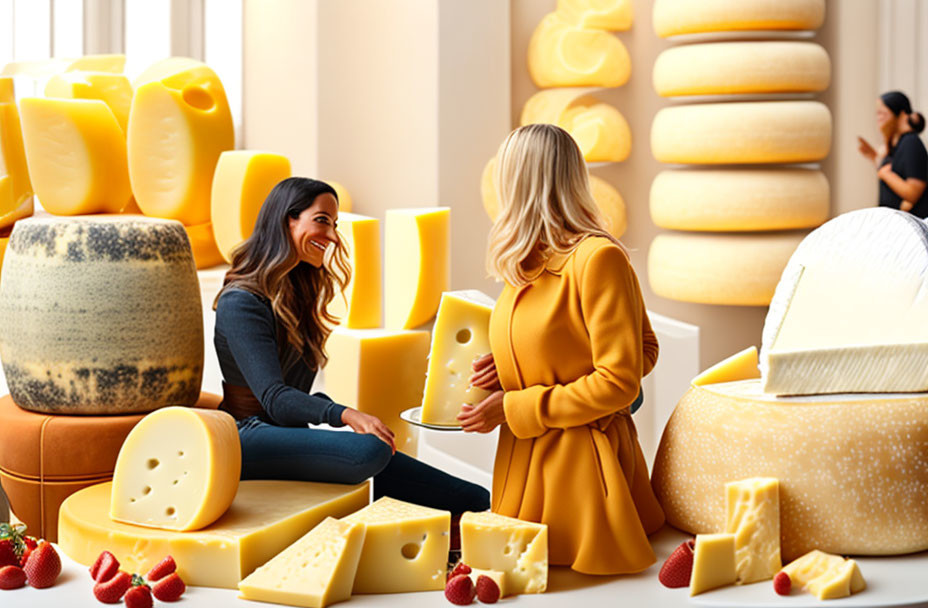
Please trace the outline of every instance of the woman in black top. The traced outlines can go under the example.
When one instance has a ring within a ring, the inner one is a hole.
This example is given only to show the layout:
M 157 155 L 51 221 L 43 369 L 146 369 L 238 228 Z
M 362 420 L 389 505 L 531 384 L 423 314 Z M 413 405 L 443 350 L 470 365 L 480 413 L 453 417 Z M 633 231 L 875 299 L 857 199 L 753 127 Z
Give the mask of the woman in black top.
M 902 92 L 892 91 L 882 95 L 877 103 L 877 122 L 885 141 L 877 152 L 862 137 L 858 137 L 860 154 L 875 164 L 879 181 L 879 205 L 907 211 L 923 219 L 928 217 L 928 153 L 918 134 L 925 128 L 925 118 L 919 113 L 913 112 L 908 98 Z

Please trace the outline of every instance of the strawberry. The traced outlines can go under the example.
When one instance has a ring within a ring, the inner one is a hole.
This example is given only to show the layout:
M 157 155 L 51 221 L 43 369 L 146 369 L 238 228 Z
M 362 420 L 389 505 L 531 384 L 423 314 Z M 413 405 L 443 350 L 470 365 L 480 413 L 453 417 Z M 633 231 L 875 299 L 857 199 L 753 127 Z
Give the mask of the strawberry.
M 7 566 L 0 567 L 0 589 L 8 590 L 20 588 L 24 586 L 26 582 L 26 573 L 18 566 L 9 565 Z
M 678 546 L 668 558 L 663 565 L 659 574 L 659 581 L 665 586 L 671 588 L 685 587 L 689 585 L 693 564 L 694 539 L 690 539 Z
M 154 584 L 153 591 L 154 596 L 161 601 L 168 602 L 178 601 L 186 589 L 186 585 L 176 572 L 174 572 L 159 580 Z
M 120 565 L 118 561 L 113 554 L 108 551 L 103 551 L 98 557 L 93 565 L 90 569 L 91 576 L 95 582 L 103 582 L 107 581 L 111 578 L 118 572 Z
M 133 575 L 132 580 L 133 585 L 125 594 L 124 598 L 127 608 L 152 608 L 153 604 L 151 589 L 149 587 L 139 575 Z
M 469 574 L 473 571 L 470 567 L 463 562 L 458 562 L 450 573 L 446 577 L 446 582 L 451 579 L 451 578 L 460 574 Z
M 171 556 L 167 556 L 152 568 L 146 576 L 149 581 L 157 581 L 176 571 L 176 565 L 174 560 Z
M 103 582 L 98 582 L 94 585 L 93 590 L 94 595 L 99 602 L 115 604 L 120 602 L 123 596 L 129 589 L 132 585 L 132 577 L 126 572 L 120 571 L 108 580 Z
M 791 594 L 792 588 L 791 577 L 785 572 L 781 571 L 773 578 L 773 584 L 775 592 L 779 595 L 786 596 Z
M 471 604 L 476 596 L 474 585 L 468 575 L 460 574 L 451 578 L 446 584 L 444 592 L 446 598 L 452 603 L 456 605 L 467 605 Z
M 20 566 L 24 567 L 27 560 L 32 551 L 36 549 L 38 545 L 38 541 L 35 537 L 29 536 L 24 536 L 23 539 L 24 547 L 23 552 L 20 558 Z
M 0 567 L 9 565 L 22 566 L 20 559 L 25 548 L 25 544 L 23 538 L 26 526 L 22 524 L 13 525 L 3 522 L 0 526 Z
M 44 588 L 51 587 L 56 581 L 62 570 L 61 560 L 51 543 L 43 541 L 30 554 L 23 568 L 30 585 L 35 588 Z
M 500 589 L 496 582 L 491 578 L 484 575 L 479 575 L 475 587 L 477 597 L 481 603 L 491 604 L 497 602 L 500 597 Z

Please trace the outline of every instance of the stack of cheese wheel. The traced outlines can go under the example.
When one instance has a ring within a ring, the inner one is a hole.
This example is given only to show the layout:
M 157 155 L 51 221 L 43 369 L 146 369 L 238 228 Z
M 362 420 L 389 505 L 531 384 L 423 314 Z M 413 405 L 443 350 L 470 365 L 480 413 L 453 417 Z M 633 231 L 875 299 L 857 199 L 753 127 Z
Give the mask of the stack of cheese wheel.
M 661 97 L 698 97 L 704 103 L 668 106 L 657 113 L 651 129 L 652 154 L 659 162 L 691 166 L 663 170 L 654 180 L 650 195 L 651 218 L 657 226 L 675 231 L 656 236 L 649 251 L 649 276 L 652 289 L 660 296 L 688 302 L 750 306 L 768 306 L 784 266 L 808 229 L 824 223 L 829 213 L 829 184 L 817 165 L 830 152 L 831 116 L 827 107 L 810 96 L 829 87 L 830 59 L 821 45 L 772 32 L 816 30 L 824 20 L 825 0 L 656 0 L 653 9 L 654 28 L 659 37 L 744 31 L 765 32 L 764 39 L 730 41 L 713 38 L 670 47 L 657 58 L 653 73 L 654 88 Z

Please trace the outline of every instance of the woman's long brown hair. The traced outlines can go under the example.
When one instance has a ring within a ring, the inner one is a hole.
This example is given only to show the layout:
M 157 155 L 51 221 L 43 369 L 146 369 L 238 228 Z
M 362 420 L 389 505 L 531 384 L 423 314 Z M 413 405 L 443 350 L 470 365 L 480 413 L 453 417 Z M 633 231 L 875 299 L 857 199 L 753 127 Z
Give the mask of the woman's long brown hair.
M 329 193 L 338 198 L 335 189 L 323 182 L 307 178 L 291 177 L 277 184 L 262 205 L 252 235 L 233 251 L 231 269 L 226 273 L 223 286 L 213 303 L 214 311 L 220 297 L 227 289 L 238 288 L 267 298 L 278 321 L 278 349 L 281 354 L 286 342 L 292 345 L 312 369 L 320 369 L 326 362 L 325 343 L 338 319 L 328 312 L 328 304 L 344 290 L 350 279 L 351 271 L 347 249 L 341 238 L 325 252 L 322 266 L 317 268 L 300 261 L 290 235 L 289 218 L 296 218 L 322 194 Z

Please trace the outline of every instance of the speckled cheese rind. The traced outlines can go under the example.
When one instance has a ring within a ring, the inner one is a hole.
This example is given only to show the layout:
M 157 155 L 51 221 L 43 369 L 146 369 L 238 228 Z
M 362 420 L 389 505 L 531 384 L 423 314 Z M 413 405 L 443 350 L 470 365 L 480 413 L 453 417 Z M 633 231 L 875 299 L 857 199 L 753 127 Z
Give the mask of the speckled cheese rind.
M 203 325 L 198 283 L 191 251 L 183 226 L 177 222 L 137 216 L 38 217 L 16 223 L 6 253 L 0 295 L 0 316 L 3 320 L 3 331 L 0 335 L 0 357 L 13 400 L 23 409 L 58 414 L 122 414 L 148 412 L 168 405 L 193 405 L 199 396 L 203 363 Z
M 762 394 L 758 379 L 691 388 L 679 402 L 665 429 L 653 468 L 652 484 L 670 525 L 691 533 L 714 533 L 725 529 L 725 483 L 754 476 L 773 477 L 779 479 L 782 556 L 787 562 L 813 549 L 844 555 L 892 555 L 928 550 L 928 504 L 924 498 L 928 490 L 928 394 L 844 395 L 780 398 Z

